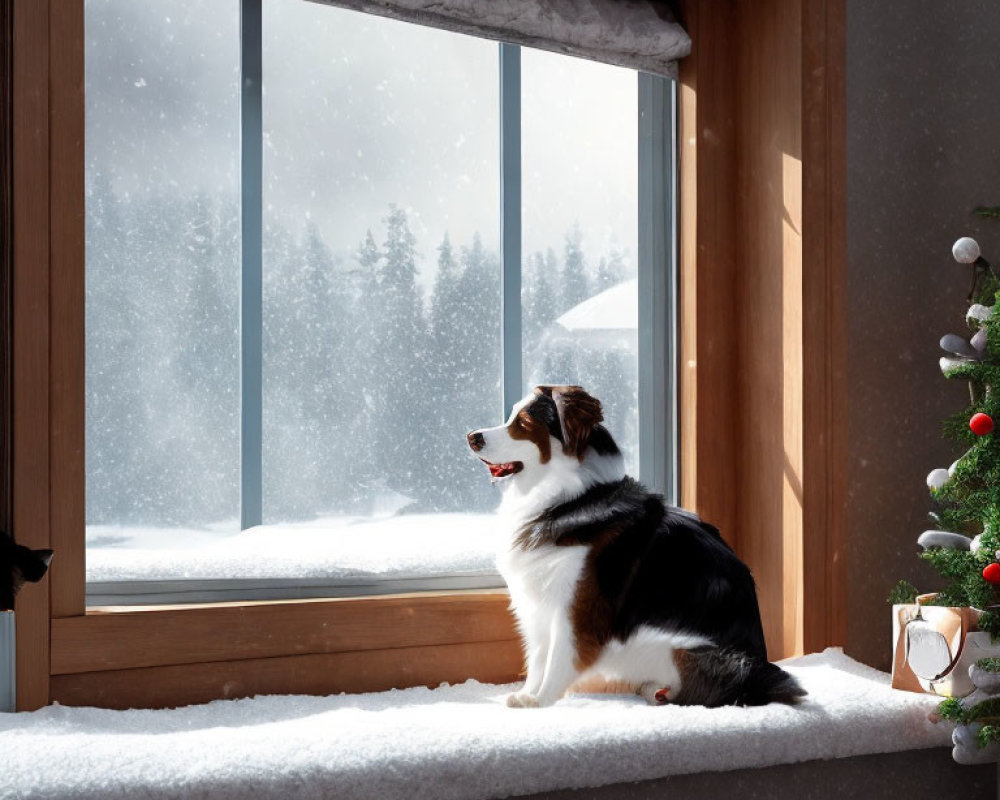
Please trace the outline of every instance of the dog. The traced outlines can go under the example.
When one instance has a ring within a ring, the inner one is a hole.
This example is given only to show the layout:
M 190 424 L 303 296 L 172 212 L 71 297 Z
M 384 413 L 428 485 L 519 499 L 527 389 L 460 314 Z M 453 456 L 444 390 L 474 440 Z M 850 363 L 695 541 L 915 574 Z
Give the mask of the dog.
M 503 540 L 497 564 L 507 584 L 525 653 L 527 671 L 524 689 L 507 696 L 507 706 L 523 708 L 551 705 L 582 680 L 601 679 L 636 692 L 653 705 L 755 706 L 775 702 L 795 705 L 806 694 L 794 677 L 768 661 L 753 577 L 716 530 L 693 513 L 669 505 L 625 474 L 622 454 L 603 422 L 601 403 L 579 386 L 540 386 L 514 406 L 506 424 L 467 433 L 468 445 L 504 490 L 498 513 Z
M 38 582 L 44 577 L 53 556 L 53 551 L 48 549 L 33 550 L 16 543 L 12 537 L 4 531 L 0 531 L 0 611 L 14 610 L 14 598 L 25 582 Z

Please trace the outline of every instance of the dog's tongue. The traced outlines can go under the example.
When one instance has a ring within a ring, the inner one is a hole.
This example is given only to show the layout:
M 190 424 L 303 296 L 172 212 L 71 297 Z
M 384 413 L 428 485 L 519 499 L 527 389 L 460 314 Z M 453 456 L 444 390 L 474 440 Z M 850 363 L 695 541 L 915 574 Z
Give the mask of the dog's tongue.
M 492 477 L 497 478 L 504 477 L 514 472 L 513 464 L 508 463 L 506 464 L 492 464 L 491 462 L 488 466 Z

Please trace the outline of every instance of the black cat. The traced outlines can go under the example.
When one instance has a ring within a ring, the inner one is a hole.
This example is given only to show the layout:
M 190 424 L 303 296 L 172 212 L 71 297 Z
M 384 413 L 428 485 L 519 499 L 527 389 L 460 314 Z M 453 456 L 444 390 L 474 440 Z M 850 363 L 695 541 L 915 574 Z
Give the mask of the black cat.
M 0 611 L 13 610 L 15 596 L 25 582 L 38 582 L 45 576 L 54 552 L 49 549 L 33 550 L 18 544 L 6 533 L 0 530 Z

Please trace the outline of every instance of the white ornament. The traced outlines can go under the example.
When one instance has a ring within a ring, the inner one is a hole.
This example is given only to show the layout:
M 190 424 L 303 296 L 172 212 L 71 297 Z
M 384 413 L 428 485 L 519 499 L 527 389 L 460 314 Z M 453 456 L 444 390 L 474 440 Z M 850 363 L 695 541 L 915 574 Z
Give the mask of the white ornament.
M 986 328 L 980 328 L 972 338 L 971 337 L 970 343 L 978 353 L 982 354 L 985 350 L 987 345 L 987 332 Z
M 962 550 L 966 550 L 970 549 L 970 538 L 958 533 L 934 530 L 929 530 L 923 532 L 918 538 L 917 543 L 926 550 L 932 548 L 940 548 Z
M 961 461 L 972 452 L 972 448 L 965 453 L 953 462 L 948 469 L 949 477 L 953 477 L 956 470 Z
M 981 255 L 981 250 L 976 240 L 969 237 L 962 237 L 955 242 L 952 249 L 953 256 L 957 262 L 967 264 L 974 263 Z
M 959 764 L 972 765 L 997 762 L 1000 758 L 1000 743 L 993 742 L 984 748 L 978 747 L 978 733 L 984 724 L 977 721 L 966 725 L 960 725 L 955 728 L 952 738 L 954 746 L 952 752 L 954 760 Z
M 987 321 L 991 315 L 993 310 L 992 306 L 987 307 L 981 304 L 973 304 L 967 311 L 966 319 L 970 324 L 974 322 L 981 324 Z
M 979 551 L 981 548 L 981 544 L 982 534 L 977 534 L 972 540 L 969 547 L 970 551 L 974 553 Z
M 948 480 L 950 476 L 947 469 L 939 468 L 930 472 L 927 477 L 927 486 L 931 489 L 940 489 Z
M 970 363 L 968 360 L 943 356 L 939 360 L 939 366 L 942 372 L 946 377 L 956 370 L 965 367 Z

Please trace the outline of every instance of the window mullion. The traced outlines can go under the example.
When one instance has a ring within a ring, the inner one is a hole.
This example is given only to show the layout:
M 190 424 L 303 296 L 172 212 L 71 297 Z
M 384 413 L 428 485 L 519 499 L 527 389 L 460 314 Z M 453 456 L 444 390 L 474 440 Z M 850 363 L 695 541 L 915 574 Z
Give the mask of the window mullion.
M 499 45 L 500 81 L 500 195 L 501 217 L 500 223 L 502 286 L 501 315 L 503 376 L 502 381 L 504 418 L 512 405 L 523 395 L 522 355 L 521 274 L 521 131 L 520 46 L 502 43 Z
M 242 266 L 240 328 L 241 370 L 240 502 L 241 530 L 261 524 L 262 518 L 262 139 L 262 17 L 261 0 L 241 0 L 240 96 L 241 138 L 241 252 Z
M 676 193 L 675 136 L 675 91 L 673 82 L 668 79 L 639 72 L 638 213 L 639 224 L 638 241 L 639 316 L 638 322 L 640 477 L 646 484 L 663 493 L 671 503 L 678 499 L 678 479 L 675 455 L 677 451 L 676 352 L 677 338 L 675 224 Z

